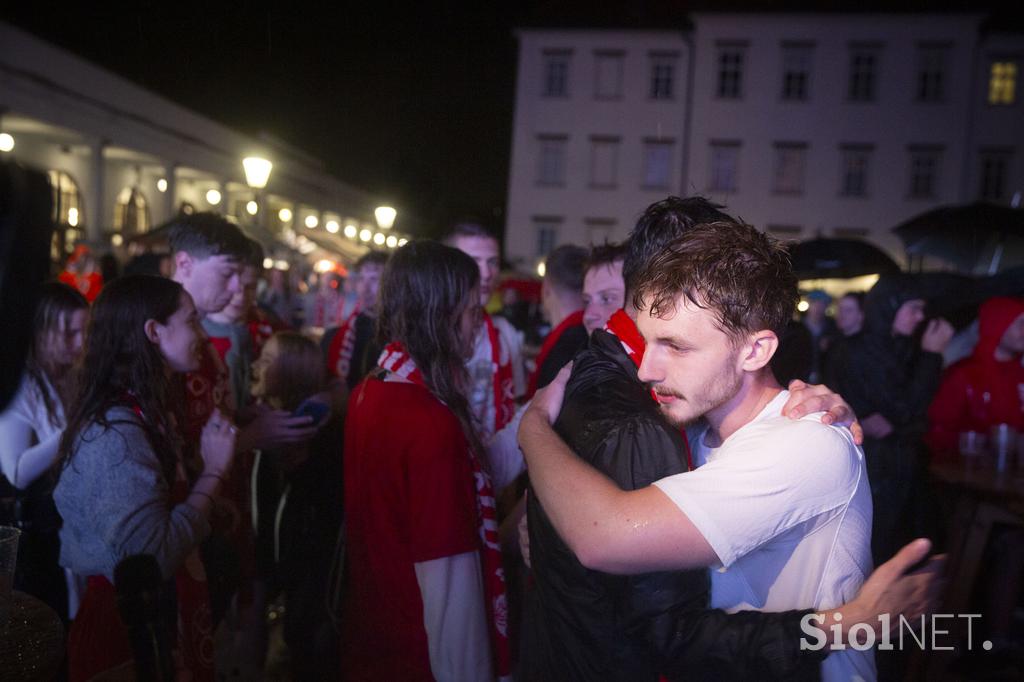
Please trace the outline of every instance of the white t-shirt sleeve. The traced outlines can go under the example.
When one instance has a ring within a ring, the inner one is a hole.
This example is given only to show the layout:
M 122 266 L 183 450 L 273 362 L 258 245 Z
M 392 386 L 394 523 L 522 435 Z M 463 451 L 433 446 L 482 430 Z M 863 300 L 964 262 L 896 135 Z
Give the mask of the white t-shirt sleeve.
M 706 539 L 726 567 L 753 550 L 794 527 L 818 517 L 839 513 L 852 497 L 859 479 L 860 461 L 851 437 L 845 429 L 821 425 L 814 415 L 799 421 L 777 418 L 750 425 L 734 435 L 697 470 L 665 478 L 655 483 L 686 515 Z
M 493 680 L 493 672 L 482 575 L 478 551 L 413 564 L 423 603 L 424 626 L 426 631 L 431 671 L 439 682 L 467 680 Z
M 487 444 L 488 457 L 491 470 L 492 482 L 495 490 L 499 490 L 511 483 L 525 470 L 525 460 L 517 439 L 519 426 L 523 416 L 530 403 L 528 401 L 518 409 L 510 422 L 493 436 Z

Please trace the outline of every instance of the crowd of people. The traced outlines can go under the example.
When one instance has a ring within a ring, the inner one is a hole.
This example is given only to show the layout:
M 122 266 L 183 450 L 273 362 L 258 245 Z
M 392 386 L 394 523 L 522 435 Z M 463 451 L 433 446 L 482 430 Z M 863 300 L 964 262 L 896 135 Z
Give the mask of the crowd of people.
M 158 564 L 175 666 L 197 680 L 212 680 L 226 647 L 249 663 L 242 677 L 260 677 L 268 650 L 267 607 L 281 604 L 291 679 L 440 680 L 876 679 L 873 646 L 882 614 L 915 618 L 936 605 L 941 559 L 910 570 L 928 554 L 930 537 L 925 462 L 955 452 L 958 433 L 1004 423 L 1024 431 L 1024 300 L 1000 297 L 981 306 L 978 347 L 940 380 L 952 326 L 927 316 L 926 300 L 908 276 L 882 278 L 865 296 L 855 292 L 838 299 L 834 323 L 825 293 L 812 294 L 806 323 L 797 321 L 798 283 L 784 247 L 701 197 L 670 197 L 647 208 L 624 244 L 556 247 L 548 257 L 539 300 L 549 331 L 528 360 L 524 330 L 487 311 L 499 295 L 500 245 L 479 223 L 458 223 L 441 241 L 415 240 L 391 253 L 371 251 L 354 263 L 345 281 L 328 275 L 308 298 L 301 330 L 284 272 L 263 272 L 263 248 L 215 213 L 180 216 L 171 232 L 170 272 L 44 284 L 22 387 L 0 419 L 1 521 L 24 529 L 16 586 L 46 601 L 68 625 L 67 679 L 86 680 L 133 666 L 133 651 L 116 603 L 115 568 L 133 554 L 151 554 Z M 803 646 L 808 637 L 845 645 L 842 650 Z

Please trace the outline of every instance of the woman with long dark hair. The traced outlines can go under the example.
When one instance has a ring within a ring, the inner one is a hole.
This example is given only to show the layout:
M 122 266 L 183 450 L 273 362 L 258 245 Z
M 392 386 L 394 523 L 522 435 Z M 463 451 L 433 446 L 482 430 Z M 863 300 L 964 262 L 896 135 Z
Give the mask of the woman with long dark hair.
M 60 439 L 65 425 L 65 413 L 71 388 L 70 369 L 81 351 L 83 334 L 88 314 L 88 302 L 78 291 L 58 281 L 42 285 L 34 317 L 33 338 L 27 358 L 23 380 L 15 397 L 0 418 L 0 523 L 14 525 L 22 530 L 14 586 L 45 601 L 65 620 L 74 617 L 78 598 L 74 577 L 63 572 L 58 563 L 60 518 L 53 504 L 52 491 L 57 479 L 55 467 Z
M 60 450 L 64 466 L 53 496 L 64 523 L 61 533 L 61 564 L 88 578 L 87 590 L 68 639 L 70 680 L 84 680 L 131 663 L 131 650 L 125 628 L 118 615 L 112 582 L 115 565 L 128 556 L 148 553 L 156 559 L 167 589 L 173 591 L 178 610 L 175 662 L 197 680 L 213 680 L 209 601 L 197 547 L 210 531 L 209 519 L 216 492 L 231 468 L 236 429 L 216 411 L 202 432 L 199 461 L 184 461 L 180 432 L 182 398 L 175 394 L 175 374 L 197 369 L 203 340 L 193 300 L 177 282 L 153 276 L 126 276 L 105 287 L 93 307 Z
M 344 678 L 389 680 L 490 679 L 509 673 L 504 584 L 502 579 L 493 494 L 479 458 L 482 451 L 466 396 L 467 377 L 465 367 L 480 320 L 479 271 L 473 260 L 462 252 L 435 242 L 412 242 L 394 253 L 385 270 L 380 291 L 379 340 L 386 344 L 375 371 L 356 387 L 349 400 L 345 438 L 345 511 L 349 576 L 342 641 Z

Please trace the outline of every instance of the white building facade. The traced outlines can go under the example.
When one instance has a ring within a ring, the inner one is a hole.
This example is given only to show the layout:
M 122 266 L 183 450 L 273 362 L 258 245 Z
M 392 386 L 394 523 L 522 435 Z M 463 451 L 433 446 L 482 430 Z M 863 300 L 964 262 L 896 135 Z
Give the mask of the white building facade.
M 327 257 L 349 263 L 371 247 L 384 247 L 388 235 L 373 239 L 382 229 L 375 222 L 374 210 L 386 201 L 328 175 L 322 162 L 277 140 L 245 136 L 11 26 L 0 22 L 0 132 L 13 147 L 2 155 L 49 173 L 55 192 L 55 218 L 59 224 L 55 256 L 70 251 L 77 240 L 103 248 L 120 246 L 127 239 L 171 219 L 181 211 L 216 211 L 231 217 L 266 244 L 277 245 L 285 256 Z M 248 187 L 241 160 L 251 154 L 266 158 L 274 163 L 268 186 L 260 191 Z
M 700 194 L 725 205 L 730 213 L 785 239 L 809 239 L 817 236 L 859 238 L 875 243 L 902 261 L 902 246 L 890 230 L 899 222 L 936 206 L 974 201 L 1019 202 L 1024 185 L 1024 110 L 1016 85 L 1024 55 L 1024 36 L 984 30 L 984 15 L 693 14 L 693 30 L 677 35 L 680 55 L 693 69 L 680 80 L 678 119 L 671 128 L 681 137 L 671 185 L 646 197 L 625 189 L 604 198 L 624 215 L 637 215 L 649 202 L 670 194 Z M 563 192 L 530 190 L 538 176 L 527 155 L 539 132 L 554 121 L 578 121 L 564 133 L 575 137 L 589 132 L 591 103 L 570 98 L 556 120 L 549 118 L 536 84 L 543 81 L 543 53 L 557 45 L 576 54 L 580 32 L 522 31 L 506 239 L 509 257 L 526 268 L 541 256 L 533 214 L 564 215 L 570 226 L 584 197 L 571 190 L 585 180 L 570 147 Z M 622 138 L 644 136 L 644 127 L 634 125 L 647 102 L 624 97 L 616 116 Z M 648 33 L 604 32 L 606 46 L 644 54 L 653 50 Z M 557 240 L 590 243 L 584 230 L 566 229 Z M 626 219 L 614 236 L 623 238 L 631 226 Z
M 523 269 L 531 269 L 558 243 L 601 243 L 623 239 L 645 206 L 677 190 L 681 182 L 689 49 L 679 31 L 519 31 L 520 54 L 515 109 L 506 236 L 506 256 Z

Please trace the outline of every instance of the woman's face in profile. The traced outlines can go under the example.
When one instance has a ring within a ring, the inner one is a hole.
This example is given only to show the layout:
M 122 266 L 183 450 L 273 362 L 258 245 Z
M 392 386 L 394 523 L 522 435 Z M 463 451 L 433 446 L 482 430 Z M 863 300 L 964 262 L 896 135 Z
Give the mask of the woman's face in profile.
M 279 356 L 278 342 L 272 337 L 265 345 L 259 357 L 252 365 L 252 376 L 251 393 L 254 398 L 264 398 L 270 395 L 268 381 L 269 368 L 275 364 Z

